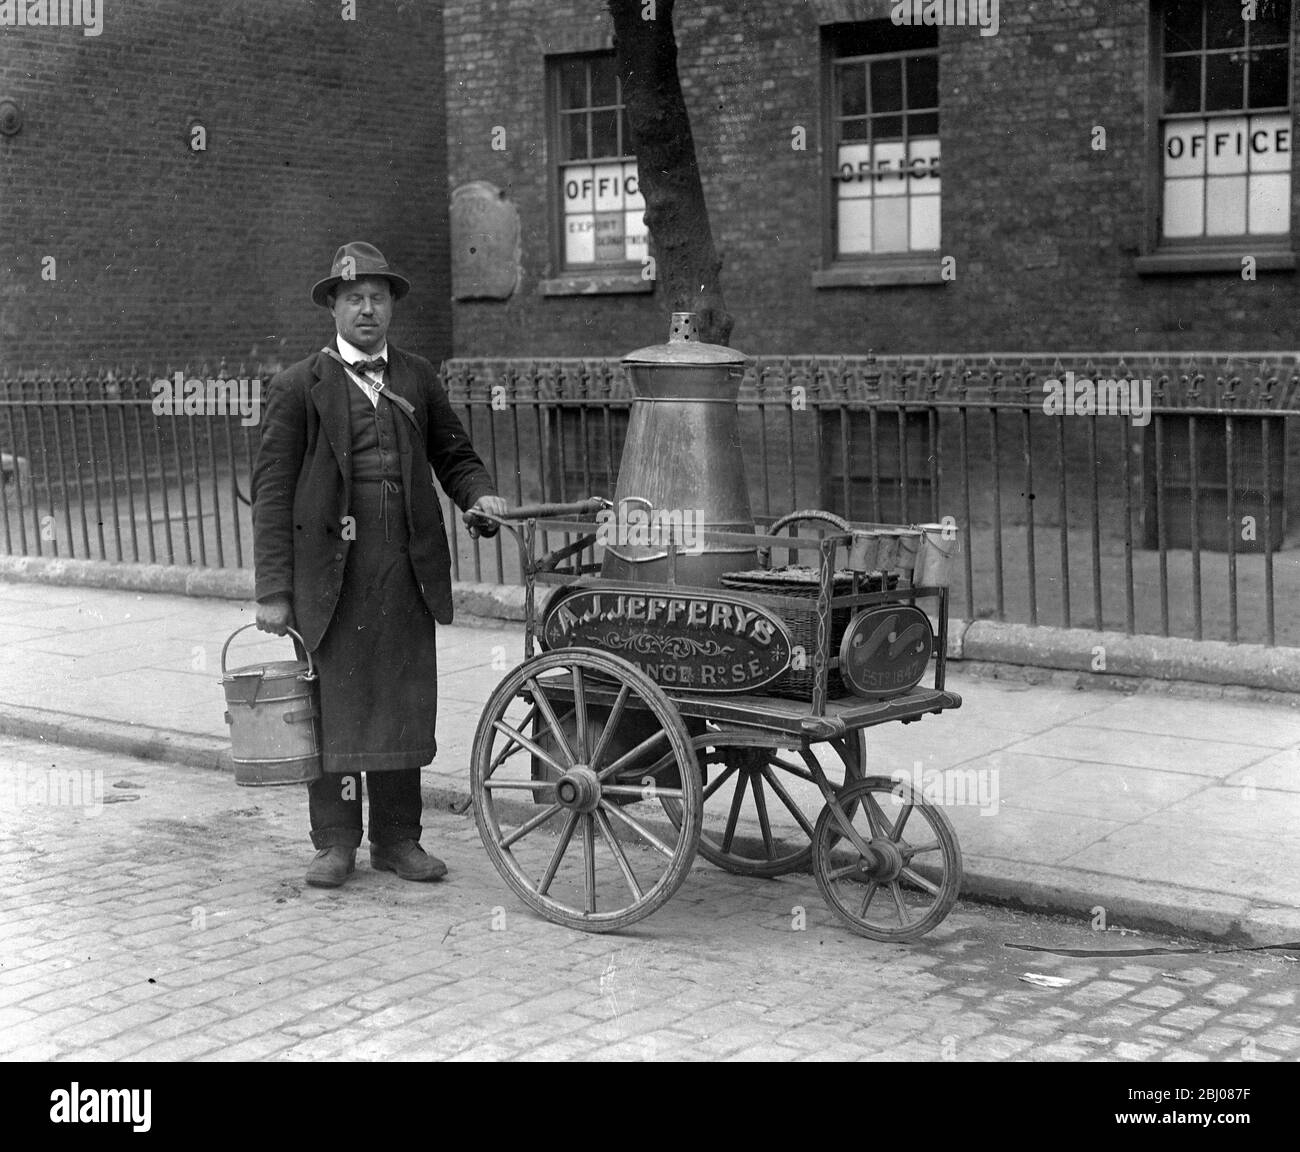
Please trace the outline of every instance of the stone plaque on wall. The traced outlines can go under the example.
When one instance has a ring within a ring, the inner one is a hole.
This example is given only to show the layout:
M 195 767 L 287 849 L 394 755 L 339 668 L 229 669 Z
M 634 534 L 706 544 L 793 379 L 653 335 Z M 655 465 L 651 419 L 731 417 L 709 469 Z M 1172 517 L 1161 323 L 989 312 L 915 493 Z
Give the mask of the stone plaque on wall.
M 519 216 L 515 205 L 503 197 L 499 188 L 487 181 L 474 181 L 456 188 L 451 195 L 450 213 L 453 298 L 458 299 L 507 299 L 513 294 L 519 281 L 521 256 Z

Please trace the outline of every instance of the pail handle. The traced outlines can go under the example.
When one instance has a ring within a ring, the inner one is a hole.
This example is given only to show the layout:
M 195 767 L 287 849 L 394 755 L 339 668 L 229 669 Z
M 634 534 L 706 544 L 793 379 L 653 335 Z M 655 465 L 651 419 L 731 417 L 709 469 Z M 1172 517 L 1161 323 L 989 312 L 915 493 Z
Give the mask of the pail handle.
M 238 628 L 228 637 L 223 646 L 221 654 L 221 671 L 223 679 L 227 674 L 226 661 L 227 651 L 235 636 L 241 632 L 250 628 L 256 627 L 256 621 Z M 315 679 L 314 665 L 311 654 L 307 648 L 300 634 L 290 627 L 285 630 L 298 641 L 306 655 L 307 665 L 306 679 Z

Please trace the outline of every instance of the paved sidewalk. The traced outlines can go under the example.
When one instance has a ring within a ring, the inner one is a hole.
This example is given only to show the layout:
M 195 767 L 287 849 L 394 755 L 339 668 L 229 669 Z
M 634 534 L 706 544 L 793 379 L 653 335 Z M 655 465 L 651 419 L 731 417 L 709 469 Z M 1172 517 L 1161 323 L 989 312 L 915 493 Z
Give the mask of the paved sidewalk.
M 962 895 L 1092 918 L 1113 925 L 1154 928 L 1238 942 L 1273 943 L 1300 939 L 1300 713 L 1278 705 L 1067 689 L 972 677 L 957 664 L 948 685 L 963 695 L 964 708 L 911 725 L 888 724 L 870 731 L 868 770 L 876 775 L 958 773 L 950 778 L 973 785 L 968 801 L 947 807 L 960 839 L 967 877 Z M 0 733 L 199 766 L 218 766 L 229 747 L 219 675 L 221 646 L 232 630 L 252 620 L 251 605 L 175 596 L 16 583 L 0 585 Z M 441 629 L 439 757 L 425 772 L 426 802 L 440 806 L 467 799 L 468 754 L 483 703 L 504 672 L 522 659 L 522 630 L 474 623 Z M 289 643 L 251 631 L 235 639 L 230 665 L 285 658 Z

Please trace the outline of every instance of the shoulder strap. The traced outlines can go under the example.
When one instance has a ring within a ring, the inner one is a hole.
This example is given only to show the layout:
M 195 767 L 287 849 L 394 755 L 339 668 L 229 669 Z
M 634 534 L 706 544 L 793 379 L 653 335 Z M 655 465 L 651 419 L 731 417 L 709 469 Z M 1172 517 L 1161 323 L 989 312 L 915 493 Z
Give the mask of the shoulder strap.
M 394 393 L 389 388 L 385 387 L 377 390 L 378 395 L 389 400 L 403 412 L 417 432 L 420 430 L 416 419 L 413 405 L 406 399 Z M 346 369 L 350 369 L 350 365 L 333 349 L 328 346 L 322 347 L 321 351 L 341 365 Z

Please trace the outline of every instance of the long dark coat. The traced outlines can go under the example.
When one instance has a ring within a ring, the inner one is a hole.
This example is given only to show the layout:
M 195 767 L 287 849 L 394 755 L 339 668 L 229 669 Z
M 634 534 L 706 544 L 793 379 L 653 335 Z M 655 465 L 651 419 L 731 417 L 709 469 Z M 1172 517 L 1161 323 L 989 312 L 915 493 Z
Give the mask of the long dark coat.
M 276 375 L 269 383 L 252 486 L 256 595 L 260 602 L 278 594 L 291 595 L 298 630 L 312 652 L 319 646 L 338 602 L 349 545 L 343 525 L 351 503 L 351 439 L 348 390 L 357 387 L 337 362 L 320 351 Z M 427 460 L 443 489 L 461 509 L 469 509 L 481 496 L 495 494 L 495 486 L 451 407 L 431 362 L 389 344 L 386 386 L 413 406 L 419 433 L 399 410 L 394 413 L 410 538 L 410 559 L 423 598 L 437 623 L 452 622 L 451 569 L 446 529 Z

